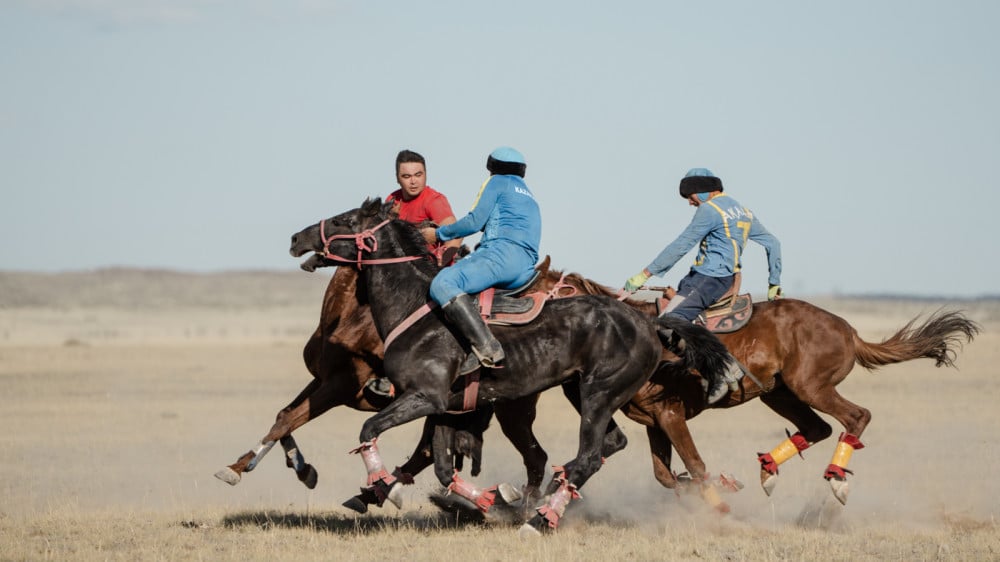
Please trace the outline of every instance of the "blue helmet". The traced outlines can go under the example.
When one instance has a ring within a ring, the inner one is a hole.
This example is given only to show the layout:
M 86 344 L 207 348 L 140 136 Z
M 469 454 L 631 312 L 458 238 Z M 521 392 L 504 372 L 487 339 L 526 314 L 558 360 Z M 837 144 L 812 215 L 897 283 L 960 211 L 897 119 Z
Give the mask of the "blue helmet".
M 496 175 L 516 175 L 523 178 L 526 171 L 526 163 L 522 154 L 514 148 L 504 146 L 496 149 L 488 155 L 487 168 L 490 173 Z

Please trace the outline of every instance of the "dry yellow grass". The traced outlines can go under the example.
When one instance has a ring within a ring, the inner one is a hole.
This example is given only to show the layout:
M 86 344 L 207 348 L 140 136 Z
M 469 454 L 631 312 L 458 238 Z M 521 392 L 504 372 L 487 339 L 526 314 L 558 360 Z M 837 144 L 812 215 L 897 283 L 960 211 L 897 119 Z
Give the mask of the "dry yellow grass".
M 618 415 L 631 443 L 586 485 L 557 534 L 522 542 L 510 523 L 476 524 L 439 511 L 425 499 L 439 488 L 429 472 L 407 489 L 405 509 L 385 508 L 360 517 L 339 506 L 364 480 L 362 461 L 349 454 L 365 414 L 337 408 L 295 433 L 307 459 L 319 469 L 319 486 L 310 492 L 296 480 L 276 449 L 235 488 L 215 480 L 213 473 L 255 444 L 275 415 L 309 380 L 301 360 L 301 346 L 315 322 L 322 282 L 300 285 L 279 303 L 253 290 L 272 291 L 282 283 L 268 276 L 266 283 L 241 278 L 242 299 L 230 295 L 222 307 L 171 296 L 170 285 L 186 283 L 173 277 L 160 286 L 157 303 L 143 305 L 139 298 L 124 306 L 94 290 L 85 306 L 32 293 L 21 303 L 0 303 L 0 560 L 441 560 L 450 556 L 468 560 L 1000 560 L 997 500 L 1000 488 L 991 470 L 1000 464 L 997 365 L 1000 360 L 1000 320 L 995 303 L 961 304 L 985 331 L 958 356 L 959 371 L 934 368 L 929 361 L 912 362 L 870 374 L 858 368 L 840 388 L 845 396 L 873 411 L 873 420 L 852 460 L 851 496 L 846 508 L 834 501 L 821 475 L 833 451 L 833 439 L 782 465 L 781 480 L 770 499 L 758 488 L 756 453 L 777 445 L 789 425 L 758 401 L 729 411 L 709 411 L 691 422 L 692 430 L 710 470 L 735 473 L 748 487 L 728 497 L 734 513 L 719 519 L 692 496 L 676 497 L 653 480 L 643 429 Z M 828 301 L 818 303 L 849 319 L 867 340 L 881 339 L 917 313 L 934 311 L 941 303 Z M 544 395 L 536 431 L 555 465 L 575 454 L 576 415 L 557 391 Z M 495 427 L 488 430 L 482 484 L 524 480 L 520 459 Z M 380 441 L 387 463 L 400 462 L 410 452 L 420 426 L 414 423 L 388 432 Z M 211 303 L 215 285 L 187 291 Z M 117 291 L 129 292 L 130 283 L 120 280 Z M 37 290 L 51 279 L 31 280 Z

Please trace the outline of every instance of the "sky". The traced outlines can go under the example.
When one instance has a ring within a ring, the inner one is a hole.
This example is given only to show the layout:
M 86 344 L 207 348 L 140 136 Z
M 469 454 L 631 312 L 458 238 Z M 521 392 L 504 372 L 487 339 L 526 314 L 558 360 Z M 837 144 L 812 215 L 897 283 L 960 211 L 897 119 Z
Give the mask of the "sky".
M 468 211 L 486 174 L 485 157 L 496 146 L 511 145 L 526 155 L 529 185 L 543 210 L 542 249 L 554 266 L 617 287 L 648 264 L 689 222 L 694 212 L 678 194 L 678 182 L 690 167 L 708 167 L 781 241 L 786 296 L 882 294 L 969 297 L 1000 294 L 996 229 L 1000 195 L 993 168 L 1000 160 L 1000 3 L 989 1 L 708 2 L 539 0 L 414 2 L 342 0 L 0 0 L 0 270 L 54 272 L 125 266 L 189 271 L 296 270 L 299 262 L 287 253 L 291 233 L 395 189 L 393 161 L 399 149 L 413 149 L 428 158 L 428 184 L 447 195 L 459 218 Z M 767 263 L 762 247 L 750 243 L 744 255 L 744 287 L 759 296 L 767 289 Z M 688 271 L 694 252 L 653 283 L 675 285 Z

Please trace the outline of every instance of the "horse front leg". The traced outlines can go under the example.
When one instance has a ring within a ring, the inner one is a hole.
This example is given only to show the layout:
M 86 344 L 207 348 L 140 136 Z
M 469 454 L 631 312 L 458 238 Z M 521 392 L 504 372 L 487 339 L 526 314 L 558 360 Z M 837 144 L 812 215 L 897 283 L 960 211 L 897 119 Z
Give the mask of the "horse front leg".
M 362 488 L 362 493 L 374 493 L 376 498 L 375 504 L 381 507 L 387 499 L 399 509 L 402 505 L 401 483 L 399 478 L 391 474 L 386 470 L 377 446 L 377 437 L 387 430 L 419 418 L 445 412 L 444 400 L 418 392 L 408 394 L 404 393 L 382 410 L 364 422 L 359 436 L 360 446 L 349 452 L 361 456 L 368 474 L 366 486 Z
M 654 456 L 654 472 L 661 483 L 670 488 L 661 477 L 660 471 L 669 472 L 670 445 L 676 450 L 690 476 L 690 483 L 694 485 L 702 498 L 707 504 L 720 513 L 730 513 L 730 506 L 719 496 L 720 486 L 727 491 L 737 491 L 742 488 L 742 484 L 725 474 L 721 474 L 717 482 L 710 477 L 705 464 L 696 447 L 686 422 L 684 402 L 675 400 L 667 403 L 656 415 L 657 428 L 647 428 L 647 433 Z M 656 454 L 666 455 L 667 467 L 656 467 Z M 681 483 L 671 472 L 670 477 L 678 488 Z
M 614 408 L 609 403 L 609 393 L 587 390 L 587 395 L 597 398 L 583 403 L 581 410 L 580 436 L 577 456 L 565 465 L 564 477 L 559 478 L 559 487 L 548 497 L 548 501 L 536 509 L 536 514 L 519 529 L 519 535 L 523 537 L 536 536 L 546 529 L 555 530 L 571 500 L 581 498 L 579 490 L 602 466 L 601 450 Z
M 432 446 L 432 441 L 436 425 L 433 416 L 426 418 L 421 437 L 414 451 L 403 465 L 396 468 L 391 474 L 402 484 L 407 485 L 414 483 L 414 476 L 435 462 Z M 342 505 L 359 513 L 366 513 L 369 505 L 380 505 L 378 495 L 370 488 L 362 488 L 359 494 L 345 501 Z
M 234 463 L 216 472 L 215 477 L 233 486 L 240 482 L 243 473 L 252 471 L 261 460 L 279 440 L 289 437 L 292 431 L 304 425 L 310 418 L 310 396 L 322 385 L 321 381 L 314 379 L 302 390 L 293 402 L 280 411 L 276 416 L 275 421 L 271 428 L 255 447 L 243 455 Z M 315 486 L 316 475 L 309 476 L 310 471 L 315 474 L 315 470 L 302 459 L 301 454 L 296 451 L 296 462 L 303 472 L 296 471 L 299 479 L 311 488 Z M 290 440 L 290 444 L 295 450 L 294 440 Z M 290 450 L 286 447 L 286 454 Z M 311 479 L 312 486 L 308 485 Z

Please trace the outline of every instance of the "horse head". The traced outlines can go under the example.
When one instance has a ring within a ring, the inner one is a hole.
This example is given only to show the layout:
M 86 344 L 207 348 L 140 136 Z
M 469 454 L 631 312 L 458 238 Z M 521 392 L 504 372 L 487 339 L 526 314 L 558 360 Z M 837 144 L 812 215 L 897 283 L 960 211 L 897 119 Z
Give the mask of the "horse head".
M 310 252 L 314 254 L 300 265 L 305 271 L 313 271 L 318 267 L 351 263 L 359 267 L 366 263 L 386 263 L 379 256 L 390 255 L 415 259 L 428 254 L 418 230 L 404 221 L 400 221 L 393 203 L 383 203 L 380 198 L 368 198 L 360 207 L 321 221 L 294 234 L 291 239 L 290 254 L 294 257 L 300 257 Z M 397 233 L 394 240 L 388 241 L 392 233 Z

